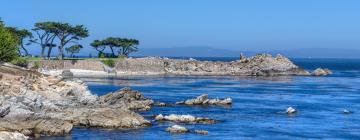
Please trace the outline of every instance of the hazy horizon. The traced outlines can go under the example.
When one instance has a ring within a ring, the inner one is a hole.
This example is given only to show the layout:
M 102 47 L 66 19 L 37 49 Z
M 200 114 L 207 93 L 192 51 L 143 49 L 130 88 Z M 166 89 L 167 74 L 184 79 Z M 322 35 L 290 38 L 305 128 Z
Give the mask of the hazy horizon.
M 360 1 L 351 0 L 347 1 L 323 0 L 313 1 L 309 0 L 297 1 L 276 0 L 272 1 L 257 0 L 249 1 L 239 1 L 231 0 L 227 1 L 203 0 L 193 1 L 189 0 L 175 1 L 156 0 L 152 1 L 130 0 L 87 1 L 83 0 L 72 1 L 68 0 L 56 1 L 39 0 L 35 1 L 19 0 L 3 0 L 4 5 L 0 10 L 0 16 L 7 26 L 31 29 L 36 22 L 47 21 L 56 21 L 67 22 L 71 24 L 82 24 L 89 29 L 90 36 L 78 42 L 85 46 L 80 55 L 96 54 L 96 51 L 89 46 L 90 42 L 96 39 L 101 39 L 112 36 L 138 39 L 140 43 L 139 48 L 141 52 L 154 48 L 173 48 L 195 46 L 195 47 L 204 46 L 219 49 L 241 51 L 255 51 L 259 52 L 291 50 L 332 49 L 339 51 L 356 50 L 360 47 L 360 19 L 358 18 Z M 34 54 L 38 54 L 39 46 L 32 45 L 30 51 Z

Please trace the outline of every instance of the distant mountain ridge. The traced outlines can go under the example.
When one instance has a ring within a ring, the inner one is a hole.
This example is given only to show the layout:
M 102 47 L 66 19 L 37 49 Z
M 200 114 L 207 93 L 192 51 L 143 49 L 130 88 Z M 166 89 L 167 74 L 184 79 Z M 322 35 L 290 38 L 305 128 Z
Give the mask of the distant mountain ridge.
M 222 49 L 210 47 L 175 47 L 173 48 L 141 48 L 139 52 L 134 53 L 132 56 L 155 56 L 188 57 L 238 57 L 242 53 L 247 56 L 252 56 L 261 53 L 268 53 L 273 55 L 280 54 L 293 58 L 360 58 L 360 50 L 354 49 L 349 49 L 327 48 L 306 48 L 302 49 L 284 50 L 259 51 L 244 51 L 234 50 Z

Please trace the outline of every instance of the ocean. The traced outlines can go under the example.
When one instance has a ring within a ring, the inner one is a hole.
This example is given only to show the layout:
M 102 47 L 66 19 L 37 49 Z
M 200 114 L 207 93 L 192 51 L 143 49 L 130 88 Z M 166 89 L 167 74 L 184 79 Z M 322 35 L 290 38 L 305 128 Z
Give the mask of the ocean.
M 223 98 L 230 97 L 234 100 L 232 106 L 184 106 L 154 107 L 149 111 L 140 113 L 150 121 L 152 115 L 161 114 L 165 115 L 174 114 L 188 114 L 200 117 L 206 117 L 220 121 L 215 124 L 206 125 L 202 124 L 180 124 L 191 130 L 200 129 L 209 131 L 209 135 L 199 135 L 191 133 L 185 134 L 170 134 L 164 130 L 175 123 L 167 122 L 158 123 L 152 120 L 152 126 L 143 129 L 125 130 L 117 130 L 75 127 L 70 135 L 63 137 L 44 137 L 40 139 L 77 139 L 81 140 L 98 139 L 127 139 L 134 140 L 148 139 L 152 140 L 173 139 L 189 139 L 193 140 L 208 139 L 360 139 L 360 59 L 292 59 L 294 63 L 307 70 L 313 70 L 319 67 L 328 68 L 333 71 L 333 75 L 322 77 L 298 76 L 268 77 L 201 76 L 139 76 L 115 78 L 82 78 L 88 85 L 92 93 L 101 95 L 118 90 L 124 87 L 130 87 L 141 92 L 146 96 L 156 101 L 172 104 L 178 101 L 189 99 L 205 93 L 209 94 L 209 98 Z M 238 58 L 194 58 L 198 60 L 221 61 L 232 61 Z M 298 111 L 293 115 L 288 115 L 285 111 L 290 106 Z M 352 114 L 344 114 L 343 110 L 350 110 Z

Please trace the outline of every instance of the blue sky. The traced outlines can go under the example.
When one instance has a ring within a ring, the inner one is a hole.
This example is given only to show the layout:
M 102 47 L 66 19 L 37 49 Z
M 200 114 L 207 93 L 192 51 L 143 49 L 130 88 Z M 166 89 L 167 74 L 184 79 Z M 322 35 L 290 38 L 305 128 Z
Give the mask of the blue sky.
M 140 48 L 182 47 L 197 46 L 204 46 L 237 50 L 269 50 L 311 48 L 338 48 L 355 49 L 360 48 L 360 1 L 356 0 L 1 0 L 0 16 L 8 26 L 15 26 L 21 28 L 31 29 L 35 22 L 44 21 L 55 21 L 68 22 L 72 24 L 83 24 L 89 29 L 91 36 L 79 42 L 87 46 L 93 40 L 113 36 L 135 38 L 141 41 Z M 95 52 L 87 47 L 83 53 Z M 38 46 L 33 46 L 32 52 L 37 52 Z

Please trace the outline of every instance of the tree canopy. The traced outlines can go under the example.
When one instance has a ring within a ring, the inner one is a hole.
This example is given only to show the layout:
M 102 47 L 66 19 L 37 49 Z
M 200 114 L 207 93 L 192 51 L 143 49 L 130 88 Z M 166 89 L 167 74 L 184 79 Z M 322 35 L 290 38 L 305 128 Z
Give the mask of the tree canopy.
M 56 37 L 58 38 L 60 42 L 59 49 L 59 54 L 58 58 L 61 59 L 65 58 L 64 57 L 64 49 L 65 45 L 72 41 L 75 41 L 80 40 L 89 36 L 88 30 L 82 25 L 76 25 L 74 26 L 67 23 L 56 22 L 54 25 Z
M 89 36 L 89 32 L 85 26 L 81 25 L 72 25 L 68 23 L 47 21 L 45 22 L 38 22 L 34 24 L 34 28 L 30 31 L 24 29 L 20 29 L 13 27 L 5 27 L 0 17 L 0 26 L 5 29 L 1 32 L 8 32 L 12 33 L 14 39 L 17 44 L 16 46 L 18 54 L 28 56 L 29 52 L 25 46 L 34 43 L 39 44 L 41 48 L 41 57 L 50 59 L 52 53 L 52 49 L 56 47 L 58 48 L 58 58 L 63 60 L 64 56 L 64 51 L 72 55 L 79 52 L 83 46 L 79 45 L 73 45 L 74 44 L 78 44 L 78 41 Z M 122 38 L 116 37 L 109 37 L 102 40 L 94 40 L 90 45 L 99 52 L 99 54 L 105 54 L 111 57 L 117 57 L 122 56 L 127 57 L 133 52 L 139 51 L 138 50 L 139 41 L 135 39 Z M 74 46 L 67 47 L 66 49 L 67 44 L 71 44 Z M 111 53 L 104 53 L 105 51 L 111 50 Z M 47 56 L 45 55 L 45 51 L 47 51 Z M 26 39 L 30 39 L 28 43 Z
M 17 51 L 17 45 L 18 43 L 16 38 L 9 30 L 5 28 L 3 24 L 0 24 L 0 61 L 7 62 L 11 61 L 17 57 L 18 56 Z
M 90 45 L 96 49 L 100 53 L 104 53 L 104 51 L 107 47 L 108 48 L 111 50 L 112 56 L 116 56 L 116 57 L 120 56 L 124 56 L 127 57 L 130 53 L 135 52 L 138 50 L 137 46 L 135 46 L 139 44 L 139 41 L 135 39 L 131 39 L 114 37 L 109 37 L 103 40 L 94 40 Z
M 81 48 L 83 48 L 83 46 L 81 45 L 74 45 L 65 49 L 67 53 L 70 53 L 70 55 L 72 58 L 75 53 L 79 53 Z
M 21 50 L 21 48 L 24 52 L 24 55 L 27 56 L 29 55 L 28 51 L 25 47 L 25 45 L 30 45 L 31 42 L 29 42 L 25 44 L 25 39 L 29 39 L 30 40 L 33 36 L 33 34 L 29 31 L 25 29 L 20 29 L 13 27 L 7 27 L 8 30 L 13 33 L 13 34 L 16 38 L 18 43 L 18 51 L 19 55 L 22 55 Z
M 55 22 L 37 22 L 39 23 L 35 23 L 34 27 L 32 30 L 36 33 L 37 37 L 38 38 L 31 41 L 38 44 L 41 46 L 41 57 L 45 58 L 45 54 L 44 56 L 45 50 L 46 48 L 50 48 L 48 50 L 48 58 L 50 58 L 50 56 L 53 46 L 56 35 L 56 30 L 54 26 L 55 24 Z

